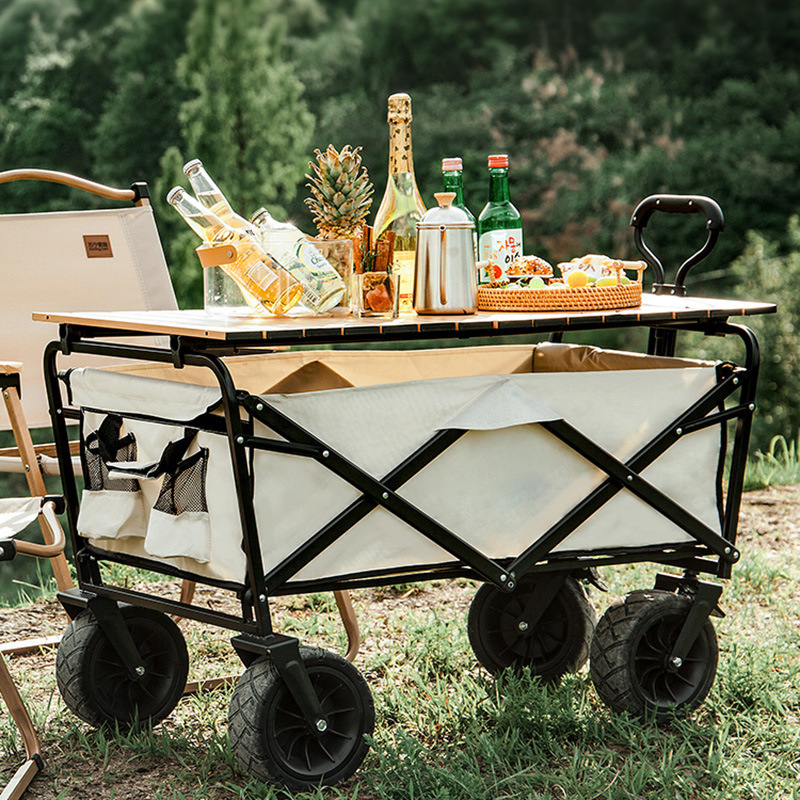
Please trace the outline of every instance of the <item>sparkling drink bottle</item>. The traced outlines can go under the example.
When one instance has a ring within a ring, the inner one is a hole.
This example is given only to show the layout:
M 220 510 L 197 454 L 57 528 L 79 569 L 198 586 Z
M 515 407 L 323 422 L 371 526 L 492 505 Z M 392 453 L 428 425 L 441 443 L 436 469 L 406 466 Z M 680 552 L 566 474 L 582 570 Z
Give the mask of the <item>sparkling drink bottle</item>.
M 489 262 L 488 268 L 479 277 L 479 283 L 488 283 L 505 278 L 506 270 L 512 261 L 523 253 L 523 245 L 521 219 L 520 213 L 510 201 L 508 175 L 508 155 L 490 155 L 488 159 L 489 175 L 489 200 L 478 217 L 478 234 L 479 260 Z
M 174 187 L 167 196 L 167 200 L 178 212 L 189 226 L 206 242 L 213 244 L 232 244 L 236 257 L 233 262 L 222 265 L 222 269 L 235 281 L 247 301 L 256 311 L 279 315 L 285 313 L 299 301 L 302 293 L 302 286 L 268 254 L 246 229 L 232 227 L 224 222 L 221 218 L 204 207 L 181 187 Z
M 252 227 L 248 221 L 236 213 L 219 188 L 209 175 L 200 159 L 194 159 L 185 164 L 183 170 L 189 181 L 198 200 L 203 207 L 208 209 L 232 228 L 244 228 L 253 233 Z
M 401 93 L 390 96 L 388 100 L 388 120 L 390 132 L 389 164 L 387 186 L 373 224 L 376 240 L 385 230 L 393 231 L 396 235 L 394 249 L 394 271 L 399 273 L 400 287 L 400 311 L 411 312 L 413 301 L 416 241 L 416 225 L 426 210 L 416 183 L 413 164 L 411 133 L 411 100 L 409 95 Z
M 313 313 L 324 313 L 338 304 L 346 292 L 345 283 L 337 272 L 320 252 L 297 227 L 288 222 L 279 222 L 272 217 L 266 208 L 261 208 L 251 216 L 250 221 L 266 250 L 277 259 L 279 263 L 303 285 L 303 292 L 301 302 Z
M 466 213 L 468 218 L 475 226 L 475 233 L 473 234 L 475 255 L 477 259 L 477 225 L 475 217 L 465 203 L 464 198 L 462 172 L 463 169 L 462 158 L 442 158 L 442 167 L 444 191 L 456 193 L 456 197 L 452 204 L 454 206 L 460 208 Z

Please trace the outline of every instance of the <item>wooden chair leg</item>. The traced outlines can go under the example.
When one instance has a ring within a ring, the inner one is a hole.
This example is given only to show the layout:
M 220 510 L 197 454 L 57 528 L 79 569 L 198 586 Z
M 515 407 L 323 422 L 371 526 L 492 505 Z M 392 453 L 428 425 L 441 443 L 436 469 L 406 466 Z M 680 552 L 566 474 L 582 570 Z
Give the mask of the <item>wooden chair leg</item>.
M 190 604 L 194 596 L 196 585 L 194 581 L 184 579 L 181 586 L 180 601 L 181 603 Z
M 344 658 L 351 662 L 354 660 L 359 650 L 361 640 L 358 622 L 349 592 L 342 590 L 334 591 L 334 595 L 337 605 L 348 639 L 348 648 Z
M 17 389 L 13 386 L 3 389 L 3 397 L 16 442 L 25 470 L 25 474 L 31 496 L 43 496 L 47 494 L 44 479 L 25 418 Z M 63 591 L 72 588 L 73 584 L 66 559 L 63 552 L 50 559 L 55 579 L 59 590 Z M 42 521 L 40 522 L 45 543 L 51 544 L 53 540 L 49 530 Z
M 0 655 L 0 695 L 8 708 L 10 714 L 20 732 L 26 754 L 26 760 L 17 770 L 11 780 L 0 795 L 0 800 L 16 800 L 21 796 L 41 767 L 41 748 L 34 726 L 15 684 L 7 668 L 4 658 Z

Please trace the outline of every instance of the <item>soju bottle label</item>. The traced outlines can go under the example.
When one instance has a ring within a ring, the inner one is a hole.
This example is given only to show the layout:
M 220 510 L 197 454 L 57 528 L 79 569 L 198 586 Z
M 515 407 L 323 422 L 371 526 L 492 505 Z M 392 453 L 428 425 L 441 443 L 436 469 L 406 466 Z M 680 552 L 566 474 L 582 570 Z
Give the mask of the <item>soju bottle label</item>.
M 479 240 L 479 261 L 489 261 L 489 267 L 481 270 L 478 279 L 479 283 L 490 283 L 505 279 L 508 266 L 518 257 L 522 255 L 522 231 L 520 227 L 515 229 L 493 230 L 482 233 Z

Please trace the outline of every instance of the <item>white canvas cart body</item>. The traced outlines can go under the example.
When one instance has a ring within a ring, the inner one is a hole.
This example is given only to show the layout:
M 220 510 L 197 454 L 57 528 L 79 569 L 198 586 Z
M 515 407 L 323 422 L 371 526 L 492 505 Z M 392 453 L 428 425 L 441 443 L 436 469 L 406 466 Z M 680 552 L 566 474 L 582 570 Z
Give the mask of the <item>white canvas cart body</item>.
M 359 766 L 374 719 L 369 689 L 353 665 L 272 630 L 270 596 L 465 575 L 482 581 L 469 614 L 469 636 L 477 657 L 489 671 L 525 667 L 549 680 L 583 665 L 592 649 L 591 674 L 602 698 L 617 709 L 662 717 L 687 712 L 703 700 L 715 676 L 717 649 L 710 617 L 722 588 L 699 574 L 728 578 L 738 557 L 736 531 L 758 369 L 758 344 L 748 328 L 728 323 L 728 317 L 775 310 L 766 304 L 675 297 L 675 285 L 633 309 L 599 313 L 485 314 L 455 319 L 412 317 L 384 322 L 345 319 L 211 320 L 199 312 L 36 315 L 61 327 L 45 354 L 45 370 L 80 586 L 59 596 L 74 620 L 58 656 L 90 664 L 89 649 L 102 649 L 116 669 L 59 676 L 67 703 L 92 724 L 161 721 L 177 703 L 186 674 L 186 649 L 171 613 L 235 630 L 234 646 L 247 667 L 233 696 L 229 719 L 232 744 L 241 762 L 255 776 L 295 786 L 342 781 Z M 101 579 L 101 561 L 115 561 L 234 590 L 242 603 L 241 618 L 106 583 Z M 634 593 L 596 625 L 581 583 L 596 579 L 594 567 L 635 561 L 666 564 L 680 571 L 659 575 L 655 589 Z M 389 352 L 345 350 L 274 352 L 281 345 L 434 340 L 550 333 L 552 341 L 538 344 Z M 676 333 L 682 329 L 739 337 L 744 351 L 740 366 L 673 358 Z M 649 354 L 616 353 L 560 343 L 564 331 L 635 326 L 650 328 Z M 63 369 L 73 352 L 149 362 L 129 370 Z M 66 421 L 80 423 L 85 487 L 80 497 L 66 447 Z M 171 337 L 169 349 L 136 345 L 134 337 L 155 333 Z M 616 655 L 622 634 L 630 657 L 621 683 Z

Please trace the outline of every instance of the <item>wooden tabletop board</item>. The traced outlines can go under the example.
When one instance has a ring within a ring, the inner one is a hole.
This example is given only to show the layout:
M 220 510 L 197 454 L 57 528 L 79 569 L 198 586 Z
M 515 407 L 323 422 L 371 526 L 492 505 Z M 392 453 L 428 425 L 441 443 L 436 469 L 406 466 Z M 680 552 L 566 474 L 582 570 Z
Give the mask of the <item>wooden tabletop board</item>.
M 776 305 L 737 300 L 659 295 L 644 295 L 641 306 L 619 310 L 573 312 L 563 311 L 530 313 L 520 312 L 480 312 L 470 315 L 421 316 L 411 313 L 394 319 L 374 318 L 358 319 L 348 315 L 289 315 L 280 317 L 216 315 L 201 310 L 106 312 L 35 312 L 33 320 L 102 330 L 103 334 L 116 331 L 179 336 L 195 339 L 235 342 L 284 343 L 344 342 L 371 339 L 401 339 L 509 335 L 560 330 L 628 327 L 676 322 L 694 322 L 776 312 Z

